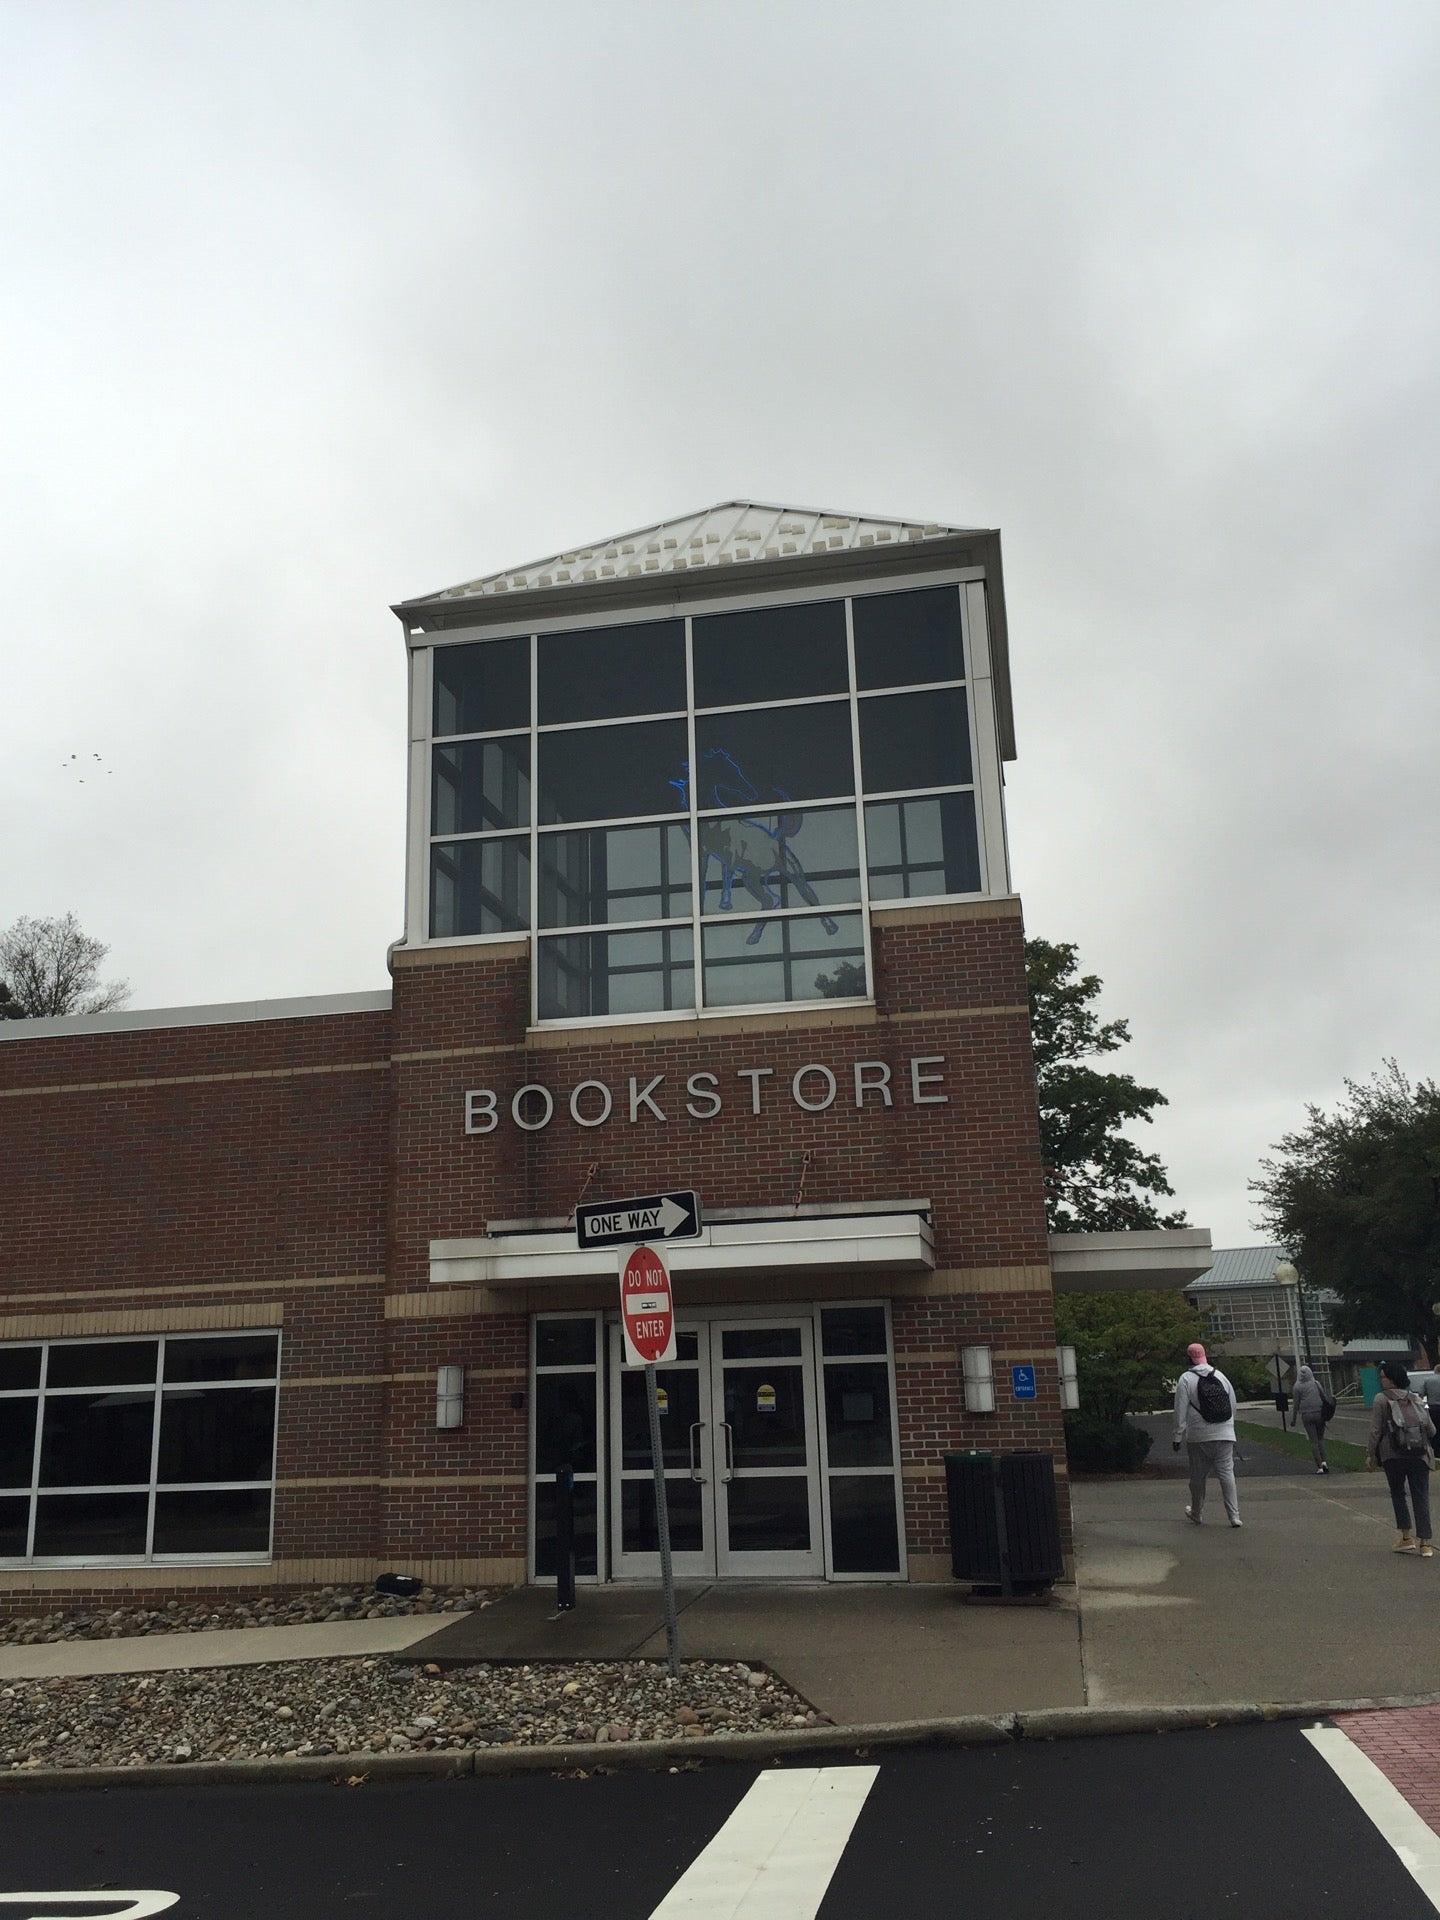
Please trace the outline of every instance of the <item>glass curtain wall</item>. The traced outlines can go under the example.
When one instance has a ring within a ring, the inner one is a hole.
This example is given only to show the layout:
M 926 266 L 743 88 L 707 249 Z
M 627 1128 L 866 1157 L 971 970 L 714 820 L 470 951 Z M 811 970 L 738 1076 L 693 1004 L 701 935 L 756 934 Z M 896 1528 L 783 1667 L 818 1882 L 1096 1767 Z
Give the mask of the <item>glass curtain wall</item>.
M 961 587 L 948 585 L 434 648 L 429 928 L 432 939 L 533 931 L 537 1019 L 570 1020 L 865 997 L 870 992 L 867 908 L 871 903 L 972 894 L 982 890 Z

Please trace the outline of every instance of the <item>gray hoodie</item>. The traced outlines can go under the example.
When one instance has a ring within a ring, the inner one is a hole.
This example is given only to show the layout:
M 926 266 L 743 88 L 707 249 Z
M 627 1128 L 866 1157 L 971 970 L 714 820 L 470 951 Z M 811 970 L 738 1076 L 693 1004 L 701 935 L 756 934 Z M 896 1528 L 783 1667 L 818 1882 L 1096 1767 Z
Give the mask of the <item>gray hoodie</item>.
M 1303 1421 L 1324 1421 L 1324 1409 L 1322 1391 L 1310 1367 L 1301 1365 L 1294 1392 L 1294 1410 L 1297 1418 Z

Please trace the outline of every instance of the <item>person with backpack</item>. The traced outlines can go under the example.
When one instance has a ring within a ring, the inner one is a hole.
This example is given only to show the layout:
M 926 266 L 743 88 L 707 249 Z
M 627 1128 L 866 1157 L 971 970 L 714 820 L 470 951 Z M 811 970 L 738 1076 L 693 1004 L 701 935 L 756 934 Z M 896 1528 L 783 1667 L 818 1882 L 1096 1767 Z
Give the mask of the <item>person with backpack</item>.
M 1336 1401 L 1316 1379 L 1310 1366 L 1302 1365 L 1299 1369 L 1294 1394 L 1294 1409 L 1296 1416 L 1303 1424 L 1310 1443 L 1318 1474 L 1328 1474 L 1329 1468 L 1325 1458 L 1324 1441 L 1325 1428 L 1335 1411 Z
M 1429 1475 L 1434 1463 L 1433 1441 L 1436 1431 L 1425 1403 L 1409 1389 L 1409 1372 L 1400 1362 L 1387 1360 L 1380 1365 L 1381 1390 L 1372 1404 L 1366 1459 L 1368 1471 L 1379 1465 L 1386 1474 L 1399 1535 L 1393 1551 L 1404 1553 L 1419 1552 L 1421 1557 L 1432 1557 L 1429 1500 Z M 1413 1505 L 1413 1532 L 1409 1506 Z
M 1207 1481 L 1212 1471 L 1218 1480 L 1231 1528 L 1241 1528 L 1234 1470 L 1235 1437 L 1235 1393 L 1228 1379 L 1208 1362 L 1204 1346 L 1197 1342 L 1190 1345 L 1186 1353 L 1191 1365 L 1177 1380 L 1174 1403 L 1175 1424 L 1173 1446 L 1177 1452 L 1183 1443 L 1188 1447 L 1191 1499 L 1184 1516 L 1196 1526 L 1202 1524 Z

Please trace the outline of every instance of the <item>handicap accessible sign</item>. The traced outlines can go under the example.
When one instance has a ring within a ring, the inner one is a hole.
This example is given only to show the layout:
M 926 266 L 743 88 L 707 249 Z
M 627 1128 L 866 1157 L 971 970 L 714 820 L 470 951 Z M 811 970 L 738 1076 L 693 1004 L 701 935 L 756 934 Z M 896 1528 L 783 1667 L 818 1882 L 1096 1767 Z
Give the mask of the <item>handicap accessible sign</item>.
M 1033 1400 L 1037 1397 L 1036 1372 L 1034 1365 L 1012 1365 L 1011 1372 L 1013 1397 L 1018 1400 Z

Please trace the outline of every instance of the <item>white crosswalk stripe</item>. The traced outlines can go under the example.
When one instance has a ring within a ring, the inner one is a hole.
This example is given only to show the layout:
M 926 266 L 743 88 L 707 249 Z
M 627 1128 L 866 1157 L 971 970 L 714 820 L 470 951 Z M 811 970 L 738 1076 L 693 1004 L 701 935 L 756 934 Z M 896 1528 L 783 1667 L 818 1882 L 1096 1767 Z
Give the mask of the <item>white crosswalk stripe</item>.
M 813 1920 L 879 1770 L 875 1765 L 773 1770 L 761 1774 L 722 1827 L 653 1912 L 649 1920 L 777 1920 Z
M 1437 1912 L 1440 1908 L 1436 1890 L 1440 1885 L 1440 1836 L 1436 1835 L 1371 1759 L 1340 1728 L 1319 1726 L 1301 1729 L 1305 1737 L 1337 1775 L 1395 1853 Z

